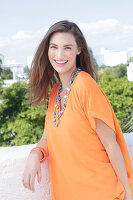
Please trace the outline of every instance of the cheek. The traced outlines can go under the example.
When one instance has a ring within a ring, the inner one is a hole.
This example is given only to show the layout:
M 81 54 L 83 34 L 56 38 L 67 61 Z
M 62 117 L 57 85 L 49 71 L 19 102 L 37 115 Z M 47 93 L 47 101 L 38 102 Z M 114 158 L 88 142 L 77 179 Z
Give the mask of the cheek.
M 69 57 L 71 60 L 75 60 L 76 59 L 76 55 L 75 52 L 71 52 L 69 55 Z
M 71 59 L 74 57 L 74 52 L 72 51 L 68 51 L 64 53 L 64 55 Z
M 49 49 L 48 54 L 49 61 L 53 56 L 53 51 L 52 53 Z

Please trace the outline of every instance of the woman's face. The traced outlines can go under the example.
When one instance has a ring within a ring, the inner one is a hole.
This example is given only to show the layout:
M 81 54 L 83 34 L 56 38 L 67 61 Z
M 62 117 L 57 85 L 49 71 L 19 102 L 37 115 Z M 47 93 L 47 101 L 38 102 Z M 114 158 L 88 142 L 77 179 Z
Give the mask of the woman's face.
M 56 32 L 58 33 L 54 33 L 50 39 L 49 47 L 48 52 L 48 57 L 51 64 L 56 71 L 60 74 L 62 74 L 69 71 L 73 71 L 76 67 L 76 56 L 81 52 L 79 47 L 77 45 L 74 37 L 71 33 L 61 32 Z

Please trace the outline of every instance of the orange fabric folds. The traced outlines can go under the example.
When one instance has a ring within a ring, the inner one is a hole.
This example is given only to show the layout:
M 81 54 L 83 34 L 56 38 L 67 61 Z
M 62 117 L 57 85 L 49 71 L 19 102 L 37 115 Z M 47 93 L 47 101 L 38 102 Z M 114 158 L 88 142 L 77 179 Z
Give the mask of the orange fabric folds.
M 132 190 L 132 198 L 133 196 L 133 170 L 130 159 L 129 154 L 125 141 L 123 134 L 117 119 L 110 103 L 102 89 L 98 86 L 95 81 L 90 77 L 90 79 L 92 79 L 89 83 L 90 85 L 90 87 L 85 87 L 84 90 L 85 91 L 83 101 L 84 99 L 83 105 L 85 112 L 88 110 L 87 115 L 91 122 L 91 125 L 94 130 L 96 130 L 96 126 L 94 118 L 98 118 L 104 121 L 107 125 L 113 129 L 116 134 L 116 138 L 119 145 L 121 149 L 124 159 L 126 167 L 130 185 Z M 84 81 L 84 85 L 87 85 L 88 81 L 87 77 L 86 79 L 82 80 Z M 89 102 L 88 100 L 89 98 Z
M 105 150 L 96 132 L 95 118 L 98 118 L 104 121 L 107 125 L 113 129 L 116 135 L 117 141 L 121 149 L 124 158 L 130 185 L 133 192 L 133 171 L 128 151 L 120 126 L 109 101 L 102 90 L 95 81 L 88 73 L 81 71 L 76 77 L 71 86 L 71 90 L 67 104 L 63 114 L 60 119 L 59 125 L 56 127 L 53 121 L 53 115 L 56 96 L 58 92 L 59 82 L 54 86 L 51 91 L 49 100 L 49 104 L 45 120 L 45 127 L 47 131 L 48 148 L 49 152 L 50 173 L 52 200 L 79 200 L 84 199 L 98 200 L 100 199 L 105 200 L 124 199 L 125 191 L 122 184 L 116 175 Z

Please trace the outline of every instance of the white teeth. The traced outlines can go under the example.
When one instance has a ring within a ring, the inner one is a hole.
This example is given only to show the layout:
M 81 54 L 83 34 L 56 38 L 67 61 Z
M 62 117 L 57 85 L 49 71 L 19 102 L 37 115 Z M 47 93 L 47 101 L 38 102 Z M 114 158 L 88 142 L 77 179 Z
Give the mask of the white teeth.
M 55 61 L 56 63 L 63 64 L 67 62 L 68 61 Z

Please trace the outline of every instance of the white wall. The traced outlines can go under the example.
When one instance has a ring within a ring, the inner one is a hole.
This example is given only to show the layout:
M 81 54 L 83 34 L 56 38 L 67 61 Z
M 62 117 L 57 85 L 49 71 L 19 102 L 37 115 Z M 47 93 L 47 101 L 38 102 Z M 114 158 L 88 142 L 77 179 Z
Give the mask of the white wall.
M 0 147 L 0 200 L 50 200 L 50 183 L 49 162 L 49 158 L 47 158 L 45 162 L 41 164 L 42 170 L 42 179 L 41 184 L 38 183 L 36 178 L 35 185 L 35 191 L 34 193 L 28 189 L 25 188 L 22 183 L 22 176 L 25 166 L 27 158 L 28 155 L 30 151 L 37 144 L 32 144 L 30 145 L 26 145 L 10 147 Z
M 30 151 L 37 144 L 33 144 L 29 145 L 26 145 L 10 147 L 0 147 L 0 200 L 50 200 L 50 183 L 49 162 L 49 158 L 47 158 L 45 162 L 41 164 L 42 170 L 42 180 L 41 184 L 38 183 L 36 179 L 35 184 L 35 192 L 33 193 L 29 190 L 25 188 L 24 187 L 22 183 L 22 175 L 26 163 L 27 157 L 28 156 Z M 124 136 L 127 146 L 133 167 L 133 133 L 129 133 L 131 134 L 124 134 Z

